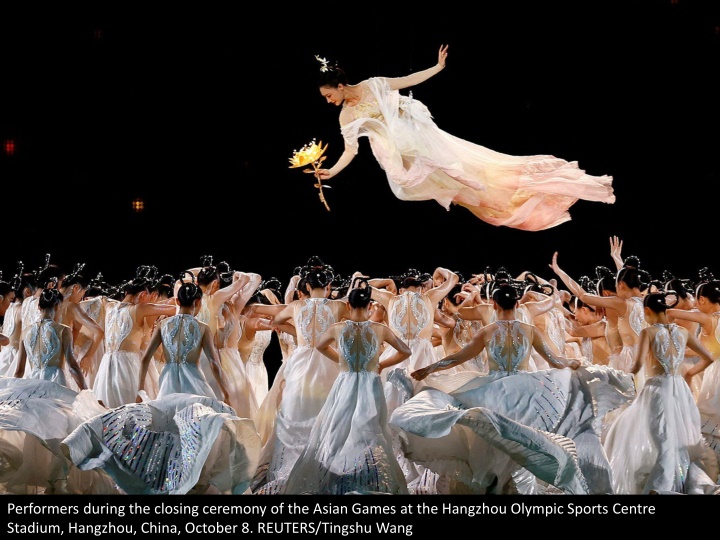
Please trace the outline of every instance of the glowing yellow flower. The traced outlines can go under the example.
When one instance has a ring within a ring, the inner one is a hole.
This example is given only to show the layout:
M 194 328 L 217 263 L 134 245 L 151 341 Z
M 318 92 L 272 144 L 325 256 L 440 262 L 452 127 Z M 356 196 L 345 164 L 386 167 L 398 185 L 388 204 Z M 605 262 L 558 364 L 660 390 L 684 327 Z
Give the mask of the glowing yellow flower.
M 327 157 L 323 155 L 327 148 L 327 144 L 323 147 L 322 142 L 316 143 L 314 138 L 312 142 L 305 145 L 298 151 L 294 151 L 292 156 L 289 160 L 291 164 L 289 168 L 299 168 L 311 165 L 313 170 L 305 170 L 304 172 L 314 174 L 317 179 L 315 186 L 319 191 L 319 198 L 329 212 L 330 209 L 324 196 L 323 187 L 329 188 L 331 186 L 324 186 L 318 175 L 321 165 Z
M 291 164 L 290 168 L 295 168 L 304 167 L 320 160 L 328 145 L 322 146 L 322 141 L 317 144 L 314 139 L 312 142 L 305 145 L 298 151 L 294 151 L 292 156 L 289 160 Z

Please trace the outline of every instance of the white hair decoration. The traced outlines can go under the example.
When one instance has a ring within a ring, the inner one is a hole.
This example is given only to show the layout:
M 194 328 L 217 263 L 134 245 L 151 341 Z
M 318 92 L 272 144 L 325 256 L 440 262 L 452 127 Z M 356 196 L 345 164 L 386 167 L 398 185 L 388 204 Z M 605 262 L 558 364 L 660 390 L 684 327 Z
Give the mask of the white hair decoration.
M 319 56 L 320 55 L 315 55 L 316 60 L 321 63 L 320 71 L 322 72 L 326 72 L 329 70 L 328 65 L 328 60 Z

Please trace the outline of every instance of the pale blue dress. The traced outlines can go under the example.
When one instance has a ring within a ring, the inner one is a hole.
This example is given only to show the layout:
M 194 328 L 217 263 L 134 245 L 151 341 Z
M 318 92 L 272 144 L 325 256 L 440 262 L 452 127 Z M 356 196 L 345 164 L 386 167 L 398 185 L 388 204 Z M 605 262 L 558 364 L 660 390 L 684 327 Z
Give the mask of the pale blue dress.
M 387 411 L 381 379 L 377 371 L 381 344 L 371 322 L 344 321 L 337 341 L 340 372 L 312 428 L 307 445 L 290 473 L 282 493 L 287 494 L 322 494 L 341 495 L 353 492 L 408 494 L 407 487 L 403 472 L 394 455 L 391 433 L 387 424 Z

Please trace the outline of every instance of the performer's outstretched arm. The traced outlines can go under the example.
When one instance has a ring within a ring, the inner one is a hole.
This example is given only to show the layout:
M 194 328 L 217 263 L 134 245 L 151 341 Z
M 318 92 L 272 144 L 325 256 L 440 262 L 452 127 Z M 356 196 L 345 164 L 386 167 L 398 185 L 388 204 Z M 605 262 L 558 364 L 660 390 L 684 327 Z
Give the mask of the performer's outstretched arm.
M 423 82 L 435 75 L 444 69 L 447 56 L 448 45 L 441 45 L 438 54 L 438 63 L 434 66 L 425 70 L 414 73 L 403 77 L 391 78 L 386 78 L 391 89 L 397 90 L 414 86 Z

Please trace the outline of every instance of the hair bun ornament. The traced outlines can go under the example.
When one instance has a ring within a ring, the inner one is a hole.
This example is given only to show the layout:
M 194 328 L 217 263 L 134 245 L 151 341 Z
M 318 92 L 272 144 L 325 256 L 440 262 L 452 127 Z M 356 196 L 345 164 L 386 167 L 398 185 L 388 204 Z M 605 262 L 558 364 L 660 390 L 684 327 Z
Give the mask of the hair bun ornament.
M 627 268 L 631 268 L 640 269 L 640 258 L 634 255 L 631 255 L 625 258 L 623 266 Z
M 315 55 L 315 59 L 321 64 L 320 70 L 321 72 L 325 72 L 329 71 L 328 62 L 329 61 L 325 58 L 320 57 L 319 55 Z

